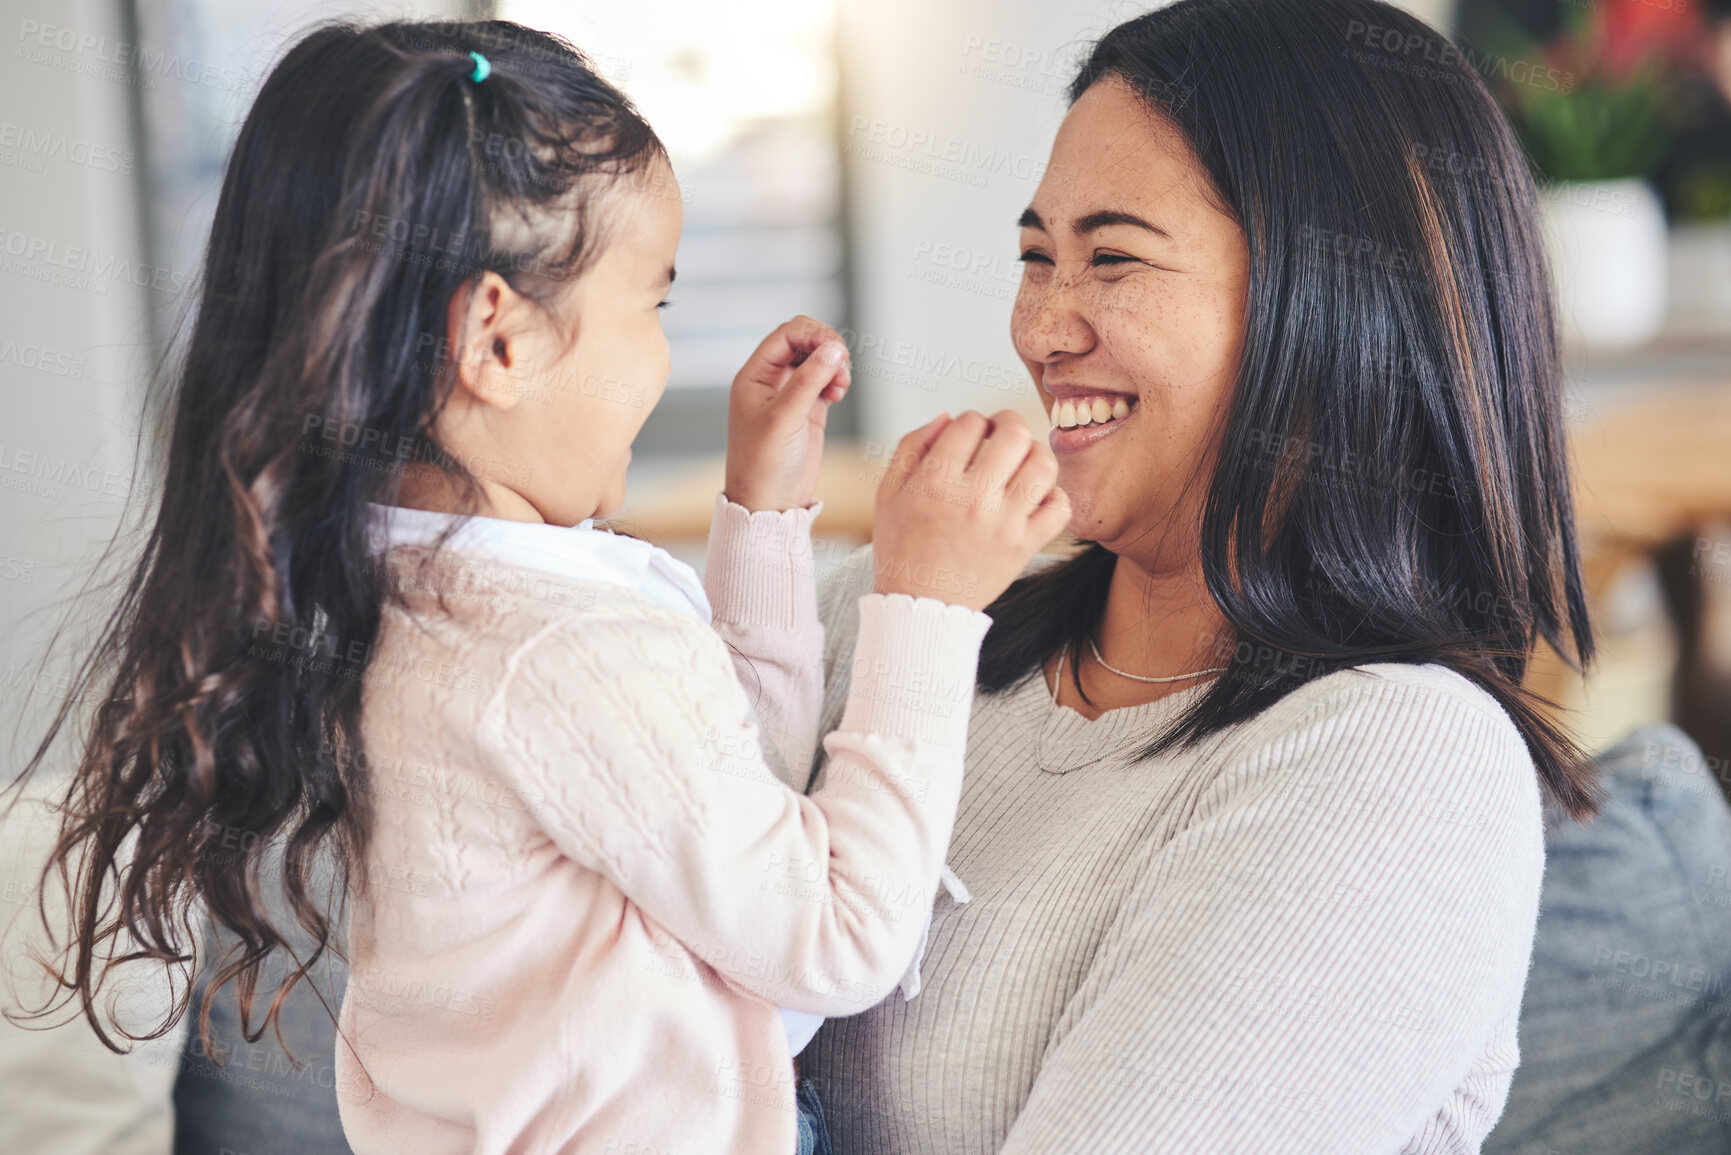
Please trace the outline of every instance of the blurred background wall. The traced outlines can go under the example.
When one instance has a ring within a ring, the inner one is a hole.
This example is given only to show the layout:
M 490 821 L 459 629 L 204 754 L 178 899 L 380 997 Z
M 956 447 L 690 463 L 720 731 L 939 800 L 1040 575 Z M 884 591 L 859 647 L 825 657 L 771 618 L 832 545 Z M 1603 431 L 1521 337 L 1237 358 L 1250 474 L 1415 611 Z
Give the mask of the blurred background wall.
M 673 381 L 637 446 L 625 520 L 698 565 L 724 437 L 726 385 L 761 335 L 798 311 L 841 327 L 854 352 L 855 390 L 833 413 L 820 534 L 830 557 L 868 532 L 873 457 L 938 410 L 1014 408 L 1043 419 L 1007 332 L 1018 276 L 1015 219 L 1036 188 L 1065 105 L 1063 90 L 1091 39 L 1144 7 L 1124 0 L 463 0 L 368 5 L 306 0 L 10 0 L 0 26 L 10 48 L 0 79 L 0 714 L 14 771 L 64 690 L 79 637 L 99 618 L 101 595 L 81 603 L 59 645 L 48 641 L 112 535 L 121 534 L 122 557 L 153 486 L 153 443 L 139 431 L 145 382 L 185 319 L 226 154 L 261 76 L 298 32 L 326 17 L 498 15 L 567 34 L 641 105 L 672 151 L 688 216 L 667 328 L 674 345 Z M 1515 120 L 1536 166 L 1569 336 L 1569 419 L 1575 435 L 1582 521 L 1606 661 L 1586 685 L 1552 661 L 1534 675 L 1591 745 L 1644 718 L 1677 716 L 1702 745 L 1720 782 L 1731 781 L 1731 321 L 1731 25 L 1719 0 L 1413 0 L 1412 10 L 1455 37 Z M 41 1035 L 0 1023 L 0 1151 L 167 1151 L 176 1039 L 121 1062 L 76 1028 Z M 1 954 L 12 978 L 29 977 L 17 932 L 37 900 L 35 875 L 49 829 L 39 807 L 20 806 L 0 826 L 0 918 L 12 931 Z M 139 993 L 143 1012 L 162 1004 L 155 988 Z
M 140 110 L 126 72 L 101 59 L 95 45 L 129 41 L 128 13 L 114 3 L 76 0 L 71 3 L 28 2 L 9 6 L 5 21 L 7 67 L 0 74 L 0 412 L 0 704 L 9 737 L 25 722 L 7 769 L 62 689 L 72 647 L 60 647 L 46 669 L 39 664 L 63 593 L 79 584 L 114 524 L 131 479 L 137 387 L 148 359 L 151 286 L 146 261 Z M 114 1101 L 128 1124 L 115 1150 L 158 1151 L 173 1126 L 165 1105 L 175 1052 L 165 1046 L 128 1064 L 112 1059 L 86 1031 L 27 1032 L 0 1022 L 0 1118 L 0 1145 L 9 1150 L 47 1149 L 40 1140 L 70 1135 L 76 1145 L 88 1134 L 80 1105 L 85 1095 Z M 7 931 L 0 957 L 11 989 L 40 996 L 15 930 L 35 911 L 36 881 L 51 828 L 34 805 L 10 812 L 0 828 L 0 918 Z M 86 1090 L 74 1097 L 54 1092 L 55 1080 L 77 1081 Z M 49 25 L 57 30 L 45 47 L 35 39 Z M 63 50 L 58 29 L 76 30 Z M 142 270 L 142 285 L 120 267 Z

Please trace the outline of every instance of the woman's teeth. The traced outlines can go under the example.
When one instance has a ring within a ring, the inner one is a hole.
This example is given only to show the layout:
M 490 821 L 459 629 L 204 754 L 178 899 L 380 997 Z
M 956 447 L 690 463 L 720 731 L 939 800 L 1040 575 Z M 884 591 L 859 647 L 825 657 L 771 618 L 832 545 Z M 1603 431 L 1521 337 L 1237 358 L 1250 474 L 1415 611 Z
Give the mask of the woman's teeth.
M 1092 398 L 1065 399 L 1056 403 L 1049 414 L 1053 427 L 1068 428 L 1104 423 L 1126 417 L 1132 410 L 1131 404 L 1122 396 L 1113 397 L 1097 396 Z

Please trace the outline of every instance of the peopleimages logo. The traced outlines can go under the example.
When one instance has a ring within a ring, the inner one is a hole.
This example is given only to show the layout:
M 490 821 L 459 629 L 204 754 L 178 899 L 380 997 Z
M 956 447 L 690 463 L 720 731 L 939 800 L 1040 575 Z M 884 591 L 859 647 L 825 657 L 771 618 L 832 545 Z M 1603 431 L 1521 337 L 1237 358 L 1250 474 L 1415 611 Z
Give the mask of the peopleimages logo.
M 130 176 L 134 168 L 133 153 L 114 148 L 101 146 L 82 140 L 75 140 L 62 133 L 41 131 L 10 121 L 2 121 L 0 125 L 0 149 L 11 150 L 34 161 L 55 160 L 78 166 Z
M 1039 156 L 986 147 L 927 128 L 909 126 L 857 115 L 850 120 L 843 154 L 985 188 L 994 174 L 1037 183 L 1045 176 L 1049 162 Z
M 1446 82 L 1458 80 L 1458 66 L 1463 62 L 1487 81 L 1496 79 L 1549 91 L 1572 93 L 1576 84 L 1575 74 L 1546 66 L 1542 62 L 1514 59 L 1495 53 L 1480 53 L 1469 46 L 1457 45 L 1446 37 L 1425 35 L 1350 19 L 1344 32 L 1349 54 L 1357 63 L 1392 68 Z
M 1032 385 L 1023 367 L 996 364 L 918 343 L 897 340 L 878 334 L 844 328 L 839 331 L 852 356 L 855 373 L 911 386 L 927 391 L 936 391 L 941 379 L 1013 393 L 1026 393 Z
M 150 48 L 74 29 L 23 18 L 19 26 L 14 58 L 63 70 L 98 75 L 124 82 L 133 82 L 135 73 L 147 89 L 154 88 L 154 78 L 169 77 L 192 84 L 228 91 L 240 90 L 247 77 L 238 68 L 214 66 L 164 50 L 154 52 Z M 58 59 L 49 53 L 60 53 Z
M 56 376 L 78 379 L 84 378 L 87 363 L 85 358 L 32 343 L 0 338 L 0 365 L 16 365 L 22 368 L 36 370 Z
M 1085 58 L 1086 50 L 1084 46 L 1070 45 L 1049 51 L 978 35 L 969 35 L 964 39 L 958 73 L 1043 95 L 1062 93 Z
M 178 296 L 190 286 L 191 278 L 186 274 L 141 262 L 134 262 L 77 245 L 65 245 L 52 238 L 12 231 L 0 226 L 0 257 L 16 258 L 0 267 L 0 271 L 33 277 L 40 280 L 56 279 L 73 287 L 102 294 L 106 292 L 106 282 L 121 281 Z M 35 269 L 23 262 L 35 262 Z

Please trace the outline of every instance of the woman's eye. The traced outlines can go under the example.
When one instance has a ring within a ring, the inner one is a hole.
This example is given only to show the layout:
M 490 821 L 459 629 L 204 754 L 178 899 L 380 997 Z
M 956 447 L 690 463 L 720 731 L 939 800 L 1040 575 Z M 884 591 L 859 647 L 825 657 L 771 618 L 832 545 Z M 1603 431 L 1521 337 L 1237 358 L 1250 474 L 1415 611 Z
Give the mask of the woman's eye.
M 1052 264 L 1051 258 L 1043 254 L 1033 250 L 1029 250 L 1022 253 L 1018 258 L 1019 261 L 1026 263 Z
M 1097 267 L 1116 265 L 1133 262 L 1137 259 L 1122 254 L 1104 253 L 1095 253 L 1091 263 Z
M 656 306 L 657 309 L 665 309 L 670 308 L 673 303 L 668 299 L 662 299 Z

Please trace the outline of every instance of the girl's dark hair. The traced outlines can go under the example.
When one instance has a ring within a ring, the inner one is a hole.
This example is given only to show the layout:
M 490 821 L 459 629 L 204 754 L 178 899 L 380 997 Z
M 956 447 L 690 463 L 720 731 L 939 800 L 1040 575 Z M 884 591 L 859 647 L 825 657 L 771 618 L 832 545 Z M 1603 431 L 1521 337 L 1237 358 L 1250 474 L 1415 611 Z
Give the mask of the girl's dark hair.
M 1249 243 L 1249 282 L 1244 347 L 1199 525 L 1203 580 L 1231 630 L 1206 663 L 1228 669 L 1146 752 L 1173 750 L 1252 717 L 1300 685 L 1335 670 L 1373 662 L 1440 663 L 1494 695 L 1524 736 L 1546 795 L 1575 819 L 1597 812 L 1591 768 L 1522 683 L 1537 638 L 1586 664 L 1594 648 L 1579 569 L 1560 408 L 1560 371 L 1550 285 L 1540 246 L 1534 185 L 1515 137 L 1478 76 L 1448 40 L 1405 12 L 1375 0 L 1181 0 L 1115 27 L 1093 49 L 1068 91 L 1072 102 L 1101 80 L 1119 80 L 1182 132 Z M 1116 557 L 1097 543 L 1012 585 L 993 605 L 978 678 L 982 690 L 1003 692 L 1062 649 L 1073 673 L 1102 615 Z
M 329 907 L 308 891 L 315 865 L 339 895 L 364 884 L 369 807 L 361 750 L 362 679 L 390 592 L 369 555 L 367 503 L 393 503 L 404 467 L 443 471 L 471 504 L 479 491 L 477 471 L 444 451 L 431 428 L 453 382 L 447 306 L 488 269 L 543 306 L 588 267 L 605 241 L 601 192 L 629 174 L 646 190 L 665 152 L 649 125 L 569 42 L 504 21 L 323 26 L 295 44 L 267 78 L 235 142 L 214 216 L 196 316 L 174 379 L 163 487 L 147 541 L 114 613 L 20 780 L 36 769 L 63 728 L 84 731 L 77 771 L 61 802 L 61 831 L 43 878 L 58 867 L 68 892 L 73 926 L 55 977 L 111 1049 L 95 1000 L 111 964 L 104 946 L 171 966 L 195 959 L 194 900 L 237 940 L 207 989 L 239 979 L 243 1033 L 254 1042 L 272 1025 L 286 996 L 333 943 Z M 255 1031 L 248 1018 L 262 964 L 276 950 L 294 953 L 261 899 L 261 867 L 270 849 L 280 848 L 283 898 L 317 949 L 290 972 Z M 186 1011 L 189 989 L 158 1028 L 133 1040 L 166 1034 Z M 486 56 L 492 72 L 477 84 L 472 50 Z M 88 721 L 75 703 L 99 701 Z

